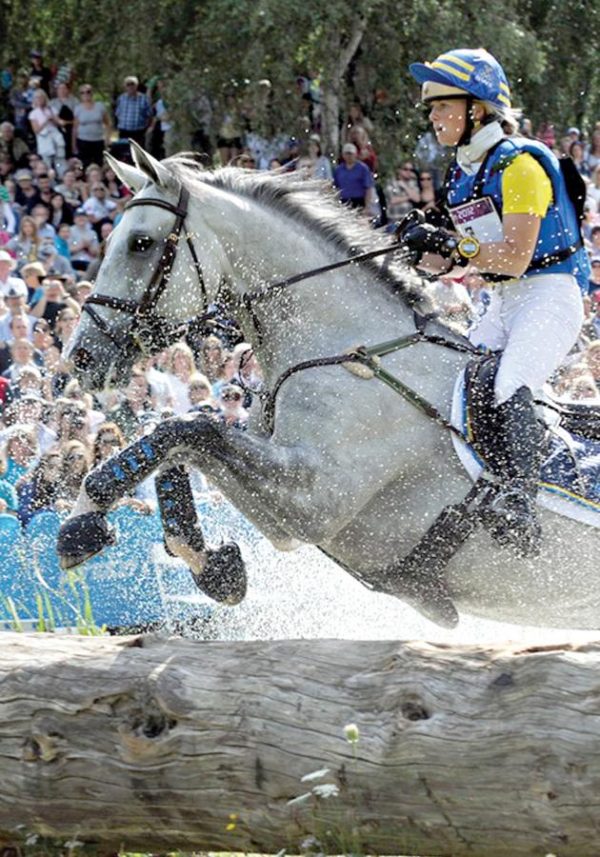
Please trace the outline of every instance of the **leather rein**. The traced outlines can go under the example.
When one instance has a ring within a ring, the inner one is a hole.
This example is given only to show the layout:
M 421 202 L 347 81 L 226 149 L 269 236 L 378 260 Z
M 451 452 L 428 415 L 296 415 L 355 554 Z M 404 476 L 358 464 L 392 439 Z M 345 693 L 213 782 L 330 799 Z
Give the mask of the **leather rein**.
M 192 319 L 175 325 L 156 313 L 156 308 L 169 283 L 188 209 L 190 194 L 182 185 L 178 201 L 175 205 L 163 199 L 150 197 L 134 199 L 127 203 L 126 208 L 145 205 L 158 206 L 176 215 L 173 228 L 165 240 L 165 246 L 152 277 L 138 301 L 109 295 L 94 293 L 87 298 L 82 308 L 91 318 L 103 334 L 120 349 L 139 350 L 142 355 L 155 353 L 167 347 L 191 329 L 215 318 L 219 309 L 209 303 L 203 274 L 190 233 L 186 232 L 185 237 L 200 286 L 203 300 L 203 312 Z M 277 395 L 284 382 L 293 375 L 304 370 L 322 366 L 360 364 L 369 370 L 371 376 L 379 379 L 443 428 L 464 437 L 434 406 L 400 380 L 383 369 L 380 364 L 380 357 L 418 343 L 426 342 L 455 350 L 482 356 L 482 352 L 463 337 L 452 340 L 440 335 L 425 333 L 426 324 L 434 318 L 413 311 L 415 332 L 407 336 L 371 347 L 361 346 L 344 354 L 307 360 L 288 368 L 277 380 L 272 391 L 259 394 L 262 399 L 266 427 L 269 432 L 273 431 Z M 280 290 L 309 278 L 397 251 L 401 248 L 396 245 L 363 253 L 271 283 L 259 291 L 242 295 L 241 301 L 253 320 L 259 342 L 262 338 L 260 324 L 253 310 L 254 303 L 276 290 Z M 94 305 L 107 307 L 132 316 L 132 324 L 125 334 L 116 333 L 95 309 Z

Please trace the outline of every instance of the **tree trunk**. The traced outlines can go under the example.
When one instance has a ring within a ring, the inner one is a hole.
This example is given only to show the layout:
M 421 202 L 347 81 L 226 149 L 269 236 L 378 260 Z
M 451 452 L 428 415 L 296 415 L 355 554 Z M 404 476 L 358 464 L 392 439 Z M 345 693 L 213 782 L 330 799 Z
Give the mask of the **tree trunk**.
M 199 642 L 149 637 L 105 638 L 3 634 L 0 660 L 0 846 L 48 837 L 43 846 L 82 842 L 106 852 L 113 850 L 299 851 L 307 838 L 324 853 L 370 853 L 502 857 L 556 853 L 561 857 L 598 855 L 600 782 L 600 643 L 522 649 L 458 647 L 421 643 L 333 641 Z M 350 744 L 343 727 L 355 722 L 361 736 Z M 301 777 L 322 768 L 330 769 L 318 778 L 302 782 Z M 326 797 L 316 793 L 325 786 L 339 793 Z
M 326 66 L 321 103 L 321 135 L 324 142 L 324 151 L 334 159 L 338 156 L 340 148 L 340 101 L 343 88 L 343 82 L 344 76 L 365 34 L 368 24 L 368 14 L 357 11 L 352 21 L 349 36 L 333 31 L 330 36 L 330 48 L 328 52 L 330 59 Z

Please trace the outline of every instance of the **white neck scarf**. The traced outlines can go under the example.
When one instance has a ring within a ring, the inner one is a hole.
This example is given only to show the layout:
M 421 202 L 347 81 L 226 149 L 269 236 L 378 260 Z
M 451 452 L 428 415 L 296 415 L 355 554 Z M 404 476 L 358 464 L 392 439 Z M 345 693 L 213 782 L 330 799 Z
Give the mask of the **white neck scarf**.
M 475 175 L 480 167 L 483 156 L 490 148 L 501 140 L 505 135 L 503 130 L 499 122 L 495 121 L 487 125 L 482 126 L 479 130 L 472 135 L 471 141 L 467 144 L 458 147 L 457 152 L 457 161 L 462 170 L 468 175 Z

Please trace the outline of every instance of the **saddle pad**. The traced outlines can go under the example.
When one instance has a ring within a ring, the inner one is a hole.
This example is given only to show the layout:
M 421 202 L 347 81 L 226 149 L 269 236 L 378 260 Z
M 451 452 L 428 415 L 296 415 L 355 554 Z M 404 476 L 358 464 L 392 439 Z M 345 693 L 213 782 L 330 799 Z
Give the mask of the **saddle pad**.
M 542 465 L 539 483 L 538 503 L 551 511 L 595 527 L 600 527 L 600 442 L 570 434 L 556 427 L 551 433 L 548 453 Z M 454 426 L 466 435 L 467 425 L 466 391 L 463 372 L 458 377 L 454 390 L 451 413 L 451 420 Z M 482 462 L 470 445 L 452 433 L 452 440 L 459 459 L 474 482 L 483 470 Z

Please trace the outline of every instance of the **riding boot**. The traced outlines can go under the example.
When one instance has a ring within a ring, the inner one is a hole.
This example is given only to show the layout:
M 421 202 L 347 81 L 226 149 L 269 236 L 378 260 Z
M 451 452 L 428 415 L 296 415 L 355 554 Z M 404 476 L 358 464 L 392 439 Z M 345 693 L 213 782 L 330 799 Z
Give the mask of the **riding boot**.
M 544 433 L 537 419 L 530 390 L 523 385 L 510 399 L 495 408 L 494 419 L 497 435 L 497 442 L 494 468 L 501 480 L 501 485 L 485 511 L 484 522 L 493 536 L 500 544 L 512 546 L 522 557 L 534 557 L 539 555 L 541 544 L 541 531 L 536 508 L 536 499 Z

